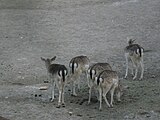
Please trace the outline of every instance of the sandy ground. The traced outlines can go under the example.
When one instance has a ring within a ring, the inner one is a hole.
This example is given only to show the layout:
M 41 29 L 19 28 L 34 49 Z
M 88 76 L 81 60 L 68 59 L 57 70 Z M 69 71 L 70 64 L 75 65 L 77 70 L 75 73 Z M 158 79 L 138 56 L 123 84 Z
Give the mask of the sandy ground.
M 0 0 L 0 83 L 0 116 L 4 117 L 11 120 L 102 120 L 106 119 L 113 120 L 160 120 L 160 73 L 160 33 L 160 0 Z M 135 38 L 137 43 L 141 44 L 146 50 L 152 50 L 144 54 L 144 61 L 145 69 L 143 81 L 135 80 L 133 82 L 130 73 L 128 79 L 122 79 L 122 83 L 129 86 L 122 97 L 122 102 L 118 103 L 116 100 L 113 108 L 108 108 L 106 104 L 103 101 L 103 109 L 100 113 L 98 109 L 99 105 L 93 94 L 91 105 L 87 105 L 88 93 L 88 88 L 86 82 L 85 76 L 81 76 L 81 88 L 78 92 L 78 96 L 74 97 L 70 95 L 70 87 L 69 83 L 66 87 L 65 97 L 66 107 L 61 109 L 56 108 L 58 95 L 56 92 L 56 99 L 54 102 L 50 102 L 50 89 L 42 91 L 38 87 L 44 85 L 43 81 L 48 80 L 45 66 L 39 57 L 50 57 L 57 56 L 56 63 L 65 64 L 68 68 L 68 64 L 71 58 L 78 55 L 87 55 L 92 62 L 109 62 L 113 67 L 113 69 L 117 71 L 120 78 L 124 77 L 125 69 L 125 62 L 123 50 L 127 43 L 127 37 Z M 69 114 L 70 111 L 72 115 Z

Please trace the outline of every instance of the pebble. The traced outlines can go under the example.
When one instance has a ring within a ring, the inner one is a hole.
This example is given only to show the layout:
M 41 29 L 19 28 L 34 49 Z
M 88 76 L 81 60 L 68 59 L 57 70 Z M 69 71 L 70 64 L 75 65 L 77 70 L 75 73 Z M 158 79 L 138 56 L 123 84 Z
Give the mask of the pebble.
M 70 111 L 68 112 L 70 116 L 74 113 Z
M 84 115 L 80 114 L 77 114 L 77 116 L 82 117 Z
M 153 75 L 152 74 L 151 78 L 155 78 L 157 76 Z

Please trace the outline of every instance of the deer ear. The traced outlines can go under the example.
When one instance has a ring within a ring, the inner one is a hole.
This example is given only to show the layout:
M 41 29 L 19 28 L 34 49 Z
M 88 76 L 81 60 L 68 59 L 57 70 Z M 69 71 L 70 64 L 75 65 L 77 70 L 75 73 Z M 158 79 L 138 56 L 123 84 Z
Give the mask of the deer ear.
M 57 58 L 56 57 L 55 55 L 52 59 L 51 57 L 51 61 L 53 61 Z
M 41 57 L 42 62 L 43 61 L 46 61 L 45 58 Z

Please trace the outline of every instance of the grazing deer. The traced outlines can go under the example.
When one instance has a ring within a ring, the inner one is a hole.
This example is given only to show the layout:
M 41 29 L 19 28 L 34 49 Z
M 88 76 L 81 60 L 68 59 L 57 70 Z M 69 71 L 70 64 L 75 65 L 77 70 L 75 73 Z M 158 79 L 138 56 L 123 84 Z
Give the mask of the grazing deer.
M 99 77 L 95 77 L 95 81 L 98 87 L 99 93 L 99 99 L 100 103 L 99 110 L 102 110 L 102 95 L 105 101 L 108 106 L 109 107 L 113 107 L 113 97 L 116 87 L 117 89 L 119 85 L 119 81 L 118 77 L 117 72 L 110 70 L 105 70 L 101 72 L 98 76 Z M 111 96 L 111 102 L 109 103 L 106 97 L 106 95 L 110 90 Z
M 143 77 L 144 70 L 143 57 L 144 50 L 140 45 L 136 44 L 133 44 L 135 40 L 130 39 L 128 43 L 129 44 L 125 49 L 125 53 L 126 65 L 126 69 L 125 78 L 127 78 L 128 72 L 128 63 L 129 59 L 130 59 L 132 63 L 132 67 L 131 71 L 132 70 L 133 80 L 136 79 L 138 71 L 139 65 L 140 63 L 141 68 L 141 72 L 140 81 Z M 135 75 L 133 72 L 133 67 L 135 67 Z
M 50 59 L 48 58 L 46 59 L 41 57 L 41 60 L 45 62 L 45 65 L 47 69 L 47 71 L 51 79 L 52 85 L 52 96 L 51 101 L 55 100 L 54 99 L 54 91 L 55 85 L 56 85 L 59 91 L 59 93 L 58 106 L 56 107 L 60 107 L 62 103 L 63 108 L 65 106 L 64 99 L 64 89 L 66 81 L 66 79 L 68 72 L 67 68 L 63 65 L 59 64 L 52 64 L 52 63 L 56 58 L 56 56 Z
M 80 76 L 83 72 L 86 73 L 87 73 L 88 67 L 89 69 L 89 64 L 90 62 L 87 56 L 78 56 L 73 58 L 72 58 L 69 64 L 69 66 L 71 70 L 71 75 L 69 77 L 70 81 L 71 79 L 72 85 L 72 91 L 74 96 L 77 96 L 75 89 L 76 85 L 77 81 L 78 83 L 78 87 L 80 90 L 80 85 L 79 87 L 80 83 Z
M 96 63 L 92 65 L 91 65 L 88 70 L 87 72 L 87 76 L 89 91 L 89 95 L 88 104 L 90 104 L 91 96 L 92 88 L 98 87 L 97 86 L 97 84 L 95 84 L 95 77 L 97 77 L 101 71 L 102 72 L 104 70 L 112 70 L 111 66 L 107 63 Z

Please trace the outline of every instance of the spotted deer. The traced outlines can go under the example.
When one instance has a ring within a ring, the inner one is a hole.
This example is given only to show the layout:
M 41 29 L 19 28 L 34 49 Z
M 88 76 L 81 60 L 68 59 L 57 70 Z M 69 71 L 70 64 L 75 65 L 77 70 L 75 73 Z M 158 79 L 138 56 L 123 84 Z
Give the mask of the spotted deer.
M 98 87 L 99 95 L 99 101 L 100 103 L 99 110 L 102 110 L 102 95 L 105 101 L 108 106 L 109 107 L 113 107 L 113 96 L 116 88 L 118 88 L 119 83 L 119 79 L 117 73 L 117 72 L 110 70 L 105 70 L 101 72 L 98 76 L 99 77 L 95 77 L 95 80 Z M 111 102 L 109 103 L 106 97 L 106 95 L 110 90 L 111 96 Z
M 50 58 L 44 59 L 46 58 L 41 57 L 41 60 L 45 62 L 45 65 L 47 69 L 47 71 L 51 80 L 52 86 L 52 94 L 51 103 L 54 99 L 54 91 L 55 85 L 56 85 L 59 91 L 59 93 L 58 106 L 56 107 L 60 107 L 62 104 L 63 108 L 65 106 L 64 99 L 64 88 L 66 83 L 66 79 L 68 72 L 67 68 L 63 65 L 59 64 L 52 64 L 52 63 L 56 58 L 56 56 L 52 57 L 54 58 L 48 59 Z
M 80 90 L 80 77 L 82 73 L 87 73 L 88 67 L 89 69 L 89 64 L 90 62 L 88 57 L 86 56 L 79 56 L 72 58 L 70 62 L 69 61 L 69 65 L 71 73 L 69 77 L 69 78 L 72 83 L 72 94 L 75 96 L 77 96 L 75 88 L 77 83 L 78 83 L 78 87 Z
M 92 88 L 96 88 L 97 86 L 97 84 L 95 82 L 95 77 L 97 77 L 101 71 L 102 72 L 104 70 L 112 70 L 111 66 L 107 63 L 96 63 L 92 65 L 91 65 L 88 70 L 87 72 L 87 76 L 89 91 L 89 95 L 88 104 L 90 104 L 91 96 Z
M 140 80 L 143 79 L 144 69 L 143 59 L 144 49 L 138 44 L 134 44 L 134 42 L 135 40 L 130 39 L 128 42 L 129 45 L 126 47 L 125 48 L 124 52 L 125 51 L 126 67 L 125 79 L 126 77 L 127 79 L 128 71 L 128 65 L 130 59 L 132 63 L 132 69 L 131 67 L 133 78 L 133 80 L 137 78 L 137 75 L 139 66 L 140 64 L 141 69 L 141 73 Z M 135 69 L 135 73 L 134 75 L 133 66 Z

